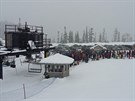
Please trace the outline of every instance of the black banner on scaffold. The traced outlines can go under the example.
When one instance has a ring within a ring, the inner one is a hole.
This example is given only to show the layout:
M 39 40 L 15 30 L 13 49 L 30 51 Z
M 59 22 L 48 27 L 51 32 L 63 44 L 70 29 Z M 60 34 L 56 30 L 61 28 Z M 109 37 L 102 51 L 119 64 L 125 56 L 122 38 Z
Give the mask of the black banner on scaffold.
M 3 79 L 3 70 L 2 63 L 2 59 L 0 57 L 0 79 Z

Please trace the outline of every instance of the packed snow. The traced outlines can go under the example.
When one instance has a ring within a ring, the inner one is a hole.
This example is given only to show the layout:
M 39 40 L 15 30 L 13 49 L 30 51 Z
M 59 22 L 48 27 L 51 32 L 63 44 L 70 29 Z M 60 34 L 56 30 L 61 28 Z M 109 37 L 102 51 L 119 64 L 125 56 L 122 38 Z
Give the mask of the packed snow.
M 72 64 L 74 61 L 74 59 L 64 55 L 57 53 L 57 54 L 49 56 L 49 57 L 43 59 L 38 63 L 43 64 L 51 64 L 49 63 L 54 64 L 52 63 L 57 64 Z
M 27 101 L 45 101 L 43 100 L 50 101 L 97 101 L 134 101 L 135 95 L 134 90 L 135 92 L 135 80 L 134 76 L 135 71 L 134 66 L 135 64 L 134 59 L 130 60 L 126 59 L 125 60 L 105 59 L 106 60 L 94 61 L 90 62 L 86 64 L 87 63 L 83 63 L 75 67 L 72 67 L 70 76 L 63 79 L 58 79 L 47 89 L 36 95 L 31 98 L 27 99 Z
M 24 57 L 21 57 L 21 61 L 20 58 L 16 59 L 17 68 L 16 69 L 8 67 L 4 67 L 4 79 L 0 81 L 0 100 L 3 101 L 56 101 L 134 101 L 135 99 L 135 59 L 102 59 L 98 61 L 91 61 L 91 60 L 87 63 L 80 63 L 79 65 L 71 67 L 70 70 L 70 76 L 63 78 L 56 78 L 44 79 L 43 73 L 44 69 L 44 67 L 42 73 L 29 73 L 28 70 L 28 64 L 26 63 L 22 63 Z M 25 84 L 26 95 L 26 99 L 24 99 L 23 84 Z M 40 65 L 32 65 L 31 63 L 31 67 L 37 66 L 38 67 Z

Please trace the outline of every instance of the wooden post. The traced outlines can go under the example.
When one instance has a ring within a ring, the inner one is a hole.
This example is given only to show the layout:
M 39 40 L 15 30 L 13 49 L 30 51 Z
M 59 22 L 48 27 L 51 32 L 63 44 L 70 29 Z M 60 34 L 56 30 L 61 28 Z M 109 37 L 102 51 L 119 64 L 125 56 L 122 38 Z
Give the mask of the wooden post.
M 3 79 L 3 68 L 2 63 L 3 61 L 1 56 L 0 59 L 0 79 Z
M 47 65 L 45 65 L 45 73 L 47 73 Z
M 24 95 L 24 99 L 26 99 L 26 93 L 25 88 L 25 84 L 23 84 Z
M 46 51 L 44 51 L 44 58 L 46 58 Z

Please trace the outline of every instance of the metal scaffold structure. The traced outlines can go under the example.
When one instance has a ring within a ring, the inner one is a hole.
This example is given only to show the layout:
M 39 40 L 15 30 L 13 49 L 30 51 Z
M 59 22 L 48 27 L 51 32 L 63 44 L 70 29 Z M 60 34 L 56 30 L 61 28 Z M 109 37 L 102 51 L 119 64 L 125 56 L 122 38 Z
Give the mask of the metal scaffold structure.
M 41 52 L 42 51 L 44 51 L 44 54 L 46 54 L 49 50 L 56 48 L 54 47 L 49 47 L 51 46 L 50 41 L 49 39 L 48 41 L 47 36 L 44 40 L 43 35 L 44 37 L 43 28 L 42 26 L 37 26 L 27 25 L 27 22 L 25 22 L 25 25 L 20 25 L 22 24 L 16 25 L 5 25 L 5 45 L 6 49 L 4 51 L 0 52 L 0 79 L 3 79 L 3 68 L 2 63 L 3 65 L 3 59 L 4 61 L 5 57 L 12 56 L 20 57 L 18 56 L 23 55 L 27 57 L 27 59 L 30 59 L 32 54 L 37 54 Z M 15 62 L 14 60 L 11 64 L 12 67 L 15 68 L 16 68 Z M 39 72 L 42 70 L 40 69 L 38 72 Z M 47 55 L 45 55 L 43 55 L 45 56 Z M 33 69 L 32 70 L 33 72 Z

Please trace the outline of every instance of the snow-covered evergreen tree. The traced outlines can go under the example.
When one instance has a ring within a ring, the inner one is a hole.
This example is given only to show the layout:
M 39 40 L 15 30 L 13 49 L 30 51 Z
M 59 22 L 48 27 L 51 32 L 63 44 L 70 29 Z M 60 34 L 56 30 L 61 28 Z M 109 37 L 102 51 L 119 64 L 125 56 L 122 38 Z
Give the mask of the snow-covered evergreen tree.
M 68 42 L 68 38 L 66 30 L 66 27 L 64 27 L 64 38 L 63 42 L 66 43 Z
M 89 42 L 94 42 L 95 40 L 95 36 L 93 30 L 93 28 L 90 28 L 89 33 Z
M 79 36 L 79 32 L 77 31 L 75 35 L 75 43 L 79 43 L 80 41 Z
M 99 37 L 99 42 L 102 42 L 102 36 L 100 32 Z
M 86 43 L 90 42 L 88 40 L 88 30 L 86 26 L 86 30 L 85 39 Z
M 86 42 L 86 38 L 85 31 L 83 31 L 82 42 L 85 43 Z
M 73 32 L 71 30 L 69 33 L 69 43 L 73 43 L 74 41 L 73 36 Z
M 114 33 L 113 37 L 113 41 L 116 42 L 120 42 L 120 33 L 116 27 Z
M 60 43 L 63 43 L 63 33 L 61 33 L 61 36 Z
M 132 41 L 132 36 L 130 34 L 126 33 L 127 34 L 122 35 L 122 42 L 132 42 L 133 40 Z
M 60 43 L 60 32 L 58 30 L 57 39 L 57 43 Z

